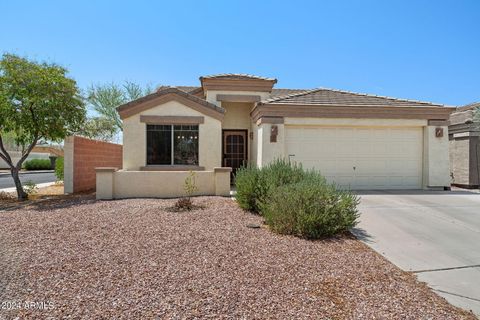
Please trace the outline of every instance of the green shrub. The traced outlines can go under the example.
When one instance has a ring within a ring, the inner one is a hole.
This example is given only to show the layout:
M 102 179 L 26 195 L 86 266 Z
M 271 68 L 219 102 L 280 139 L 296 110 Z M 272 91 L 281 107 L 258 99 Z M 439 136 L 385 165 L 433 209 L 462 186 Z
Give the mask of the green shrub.
M 326 179 L 316 170 L 303 170 L 301 166 L 279 158 L 260 170 L 252 165 L 239 169 L 236 174 L 237 201 L 243 209 L 262 214 L 273 231 L 283 234 L 288 234 L 310 239 L 316 239 L 333 235 L 347 230 L 356 225 L 358 217 L 357 205 L 359 201 L 357 197 L 349 192 L 337 189 L 335 185 L 327 183 Z
M 326 183 L 324 179 L 319 179 L 314 173 L 310 173 L 309 178 L 302 182 L 281 186 L 269 194 L 269 199 L 261 204 L 261 210 L 266 222 L 271 228 L 275 232 L 282 234 L 288 234 L 310 239 L 316 239 L 333 235 L 348 230 L 357 224 L 358 214 L 357 206 L 359 202 L 358 197 L 346 191 L 337 190 L 335 185 Z
M 63 181 L 64 179 L 64 158 L 62 157 L 58 157 L 56 160 L 55 171 L 55 175 L 57 179 L 57 181 Z
M 273 161 L 268 165 L 260 169 L 251 165 L 241 168 L 236 172 L 235 181 L 237 193 L 236 198 L 241 208 L 260 214 L 260 204 L 268 198 L 270 191 L 280 186 L 301 181 L 305 179 L 310 173 L 304 171 L 301 166 L 290 162 L 284 159 L 278 159 Z
M 259 190 L 258 186 L 259 176 L 260 170 L 253 166 L 249 165 L 248 166 L 237 169 L 235 177 L 236 193 L 236 199 L 240 207 L 246 210 L 254 212 L 258 212 L 257 203 L 258 194 Z
M 51 163 L 49 159 L 33 159 L 26 161 L 24 164 L 24 168 L 27 170 L 47 170 L 51 169 Z

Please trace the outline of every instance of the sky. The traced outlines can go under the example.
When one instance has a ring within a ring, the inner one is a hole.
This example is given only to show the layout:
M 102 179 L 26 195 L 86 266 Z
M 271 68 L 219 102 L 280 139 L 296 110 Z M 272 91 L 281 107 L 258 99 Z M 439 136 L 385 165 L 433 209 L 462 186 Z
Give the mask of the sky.
M 0 53 L 13 53 L 36 60 L 54 62 L 66 67 L 82 89 L 94 84 L 129 80 L 145 85 L 199 85 L 198 76 L 221 73 L 244 73 L 278 78 L 277 88 L 311 88 L 322 87 L 441 103 L 454 106 L 480 101 L 480 0 L 432 1 L 423 0 L 385 1 L 356 0 L 344 1 L 234 1 L 123 1 L 119 0 L 77 1 L 3 1 L 0 5 Z

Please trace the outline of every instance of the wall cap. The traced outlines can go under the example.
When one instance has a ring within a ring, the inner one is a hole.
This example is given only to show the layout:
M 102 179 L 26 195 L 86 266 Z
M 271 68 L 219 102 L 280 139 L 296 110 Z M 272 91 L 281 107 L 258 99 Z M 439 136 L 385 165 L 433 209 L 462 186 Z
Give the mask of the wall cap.
M 206 169 L 202 166 L 198 166 L 180 165 L 149 165 L 141 167 L 140 166 L 140 171 L 203 171 Z
M 114 172 L 118 171 L 118 168 L 114 167 L 96 167 L 95 170 L 97 172 Z
M 232 170 L 232 168 L 230 167 L 215 167 L 214 170 L 215 173 L 220 172 L 231 172 Z

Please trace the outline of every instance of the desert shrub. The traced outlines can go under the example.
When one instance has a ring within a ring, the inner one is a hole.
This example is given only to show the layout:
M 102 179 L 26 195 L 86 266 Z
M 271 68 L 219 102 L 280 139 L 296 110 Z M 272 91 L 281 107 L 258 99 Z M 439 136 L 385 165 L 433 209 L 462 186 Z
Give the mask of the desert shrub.
M 237 169 L 235 177 L 236 193 L 236 200 L 242 209 L 254 212 L 258 212 L 257 203 L 258 194 L 259 190 L 258 185 L 260 170 L 253 166 L 248 164 L 248 166 Z
M 32 180 L 28 180 L 28 181 L 24 183 L 23 187 L 24 191 L 27 195 L 32 195 L 37 193 L 38 191 L 38 187 Z
M 51 169 L 51 163 L 49 159 L 33 159 L 26 161 L 24 164 L 24 168 L 27 170 L 47 170 Z
M 55 174 L 57 181 L 63 181 L 64 179 L 64 159 L 63 157 L 59 157 L 56 159 Z
M 357 224 L 358 214 L 357 206 L 359 201 L 358 197 L 347 191 L 339 190 L 332 184 L 326 183 L 324 179 L 319 179 L 318 175 L 311 171 L 304 181 L 278 187 L 275 191 L 270 193 L 268 201 L 261 202 L 261 210 L 266 222 L 274 232 L 282 234 L 288 234 L 310 239 L 316 239 L 334 235 L 348 230 Z
M 174 208 L 178 211 L 189 211 L 195 208 L 196 207 L 193 202 L 191 198 L 195 192 L 199 190 L 196 184 L 196 176 L 195 172 L 191 171 L 190 171 L 184 182 L 184 190 L 186 194 L 186 197 L 180 198 L 175 202 Z
M 237 193 L 236 198 L 241 208 L 260 214 L 260 204 L 267 199 L 270 192 L 276 188 L 287 184 L 300 182 L 305 179 L 310 173 L 305 172 L 301 166 L 284 159 L 276 159 L 263 168 L 259 169 L 251 165 L 239 169 L 236 173 L 235 180 Z

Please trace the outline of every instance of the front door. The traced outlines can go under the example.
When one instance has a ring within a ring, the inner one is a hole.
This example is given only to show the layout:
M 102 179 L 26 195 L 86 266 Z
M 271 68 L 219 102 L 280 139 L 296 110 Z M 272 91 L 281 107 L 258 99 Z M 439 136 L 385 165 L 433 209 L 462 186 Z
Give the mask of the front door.
M 246 164 L 247 156 L 247 130 L 223 130 L 223 167 L 232 167 L 232 178 L 235 173 L 237 169 Z

